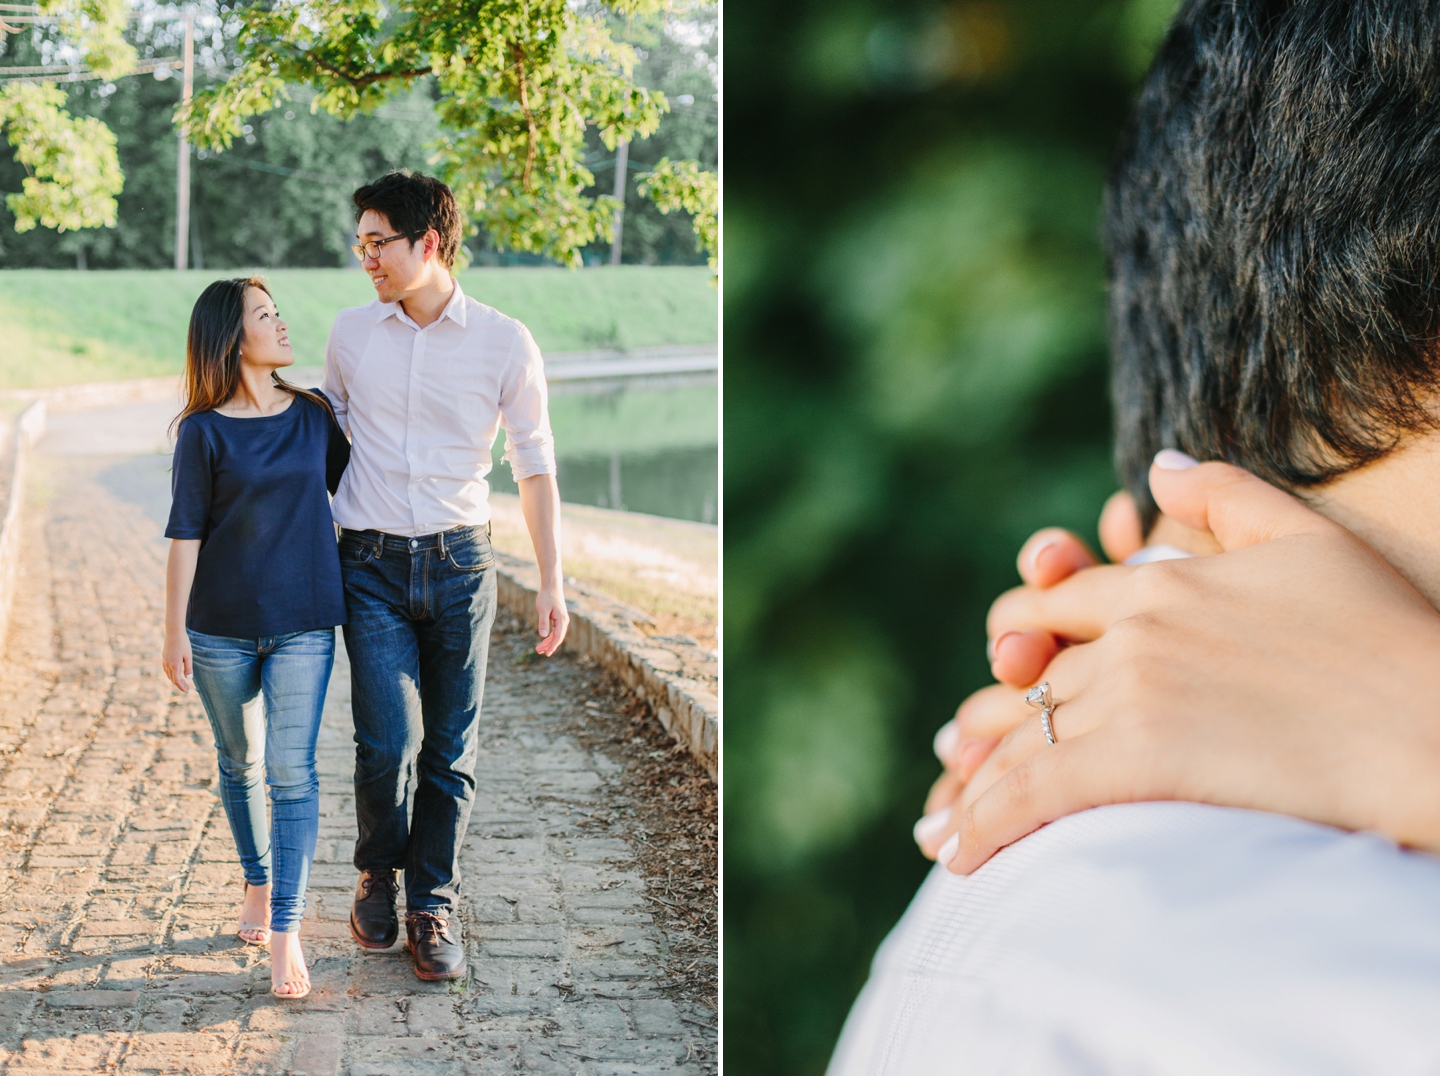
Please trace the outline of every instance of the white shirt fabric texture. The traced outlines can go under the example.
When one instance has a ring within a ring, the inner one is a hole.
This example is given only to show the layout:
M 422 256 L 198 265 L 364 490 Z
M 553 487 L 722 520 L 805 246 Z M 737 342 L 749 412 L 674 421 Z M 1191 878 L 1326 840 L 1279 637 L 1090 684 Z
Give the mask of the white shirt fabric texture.
M 1060 819 L 1002 851 L 968 878 L 935 868 L 874 960 L 871 977 L 850 1014 L 828 1071 L 829 1076 L 1180 1074 L 1415 1075 L 1440 1073 L 1440 859 L 1407 851 L 1376 834 L 1352 833 L 1276 814 L 1168 801 L 1107 806 Z
M 507 433 L 505 457 L 516 480 L 557 471 L 542 356 L 529 331 L 518 321 L 465 296 L 458 282 L 440 318 L 423 329 L 405 314 L 400 304 L 379 302 L 340 311 L 328 341 L 322 387 L 352 442 L 352 458 L 332 502 L 332 516 L 341 527 L 414 537 L 466 526 L 484 526 L 490 519 L 488 474 L 492 466 L 491 450 L 500 427 Z

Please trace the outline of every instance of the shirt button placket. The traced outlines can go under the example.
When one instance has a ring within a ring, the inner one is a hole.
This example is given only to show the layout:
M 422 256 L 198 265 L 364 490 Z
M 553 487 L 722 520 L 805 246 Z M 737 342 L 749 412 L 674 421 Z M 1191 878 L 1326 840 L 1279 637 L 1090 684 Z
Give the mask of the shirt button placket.
M 417 442 L 421 428 L 420 417 L 421 379 L 426 356 L 428 333 L 424 328 L 415 333 L 408 390 L 406 447 L 408 471 L 407 499 L 411 510 L 413 526 L 417 530 L 422 530 L 417 495 L 419 480 L 417 476 Z

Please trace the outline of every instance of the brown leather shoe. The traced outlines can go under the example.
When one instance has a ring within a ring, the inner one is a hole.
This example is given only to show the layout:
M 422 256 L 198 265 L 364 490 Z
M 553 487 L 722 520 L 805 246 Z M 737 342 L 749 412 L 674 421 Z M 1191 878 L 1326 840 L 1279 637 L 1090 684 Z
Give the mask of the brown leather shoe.
M 396 906 L 398 888 L 395 870 L 367 870 L 361 872 L 349 921 L 350 930 L 357 943 L 367 949 L 386 949 L 395 944 L 399 929 Z
M 466 972 L 466 962 L 463 944 L 450 936 L 448 920 L 442 915 L 425 912 L 411 912 L 406 915 L 407 946 L 414 958 L 416 977 L 426 981 L 448 980 L 462 977 Z

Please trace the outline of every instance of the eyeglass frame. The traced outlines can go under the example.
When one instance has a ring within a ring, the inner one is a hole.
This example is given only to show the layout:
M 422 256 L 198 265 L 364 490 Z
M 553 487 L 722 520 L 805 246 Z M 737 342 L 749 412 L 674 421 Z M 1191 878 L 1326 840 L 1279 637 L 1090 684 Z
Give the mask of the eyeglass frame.
M 370 241 L 360 244 L 352 244 L 350 248 L 357 258 L 357 259 L 363 261 L 367 256 L 379 261 L 381 254 L 380 248 L 387 244 L 402 238 L 409 238 L 403 233 L 398 233 L 377 241 Z M 375 253 L 370 253 L 370 247 L 375 247 Z

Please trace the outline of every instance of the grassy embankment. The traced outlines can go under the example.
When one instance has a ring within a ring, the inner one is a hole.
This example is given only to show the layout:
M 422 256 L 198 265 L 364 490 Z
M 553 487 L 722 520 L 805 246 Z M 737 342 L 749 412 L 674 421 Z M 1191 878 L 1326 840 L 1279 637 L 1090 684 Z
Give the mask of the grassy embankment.
M 193 301 L 207 284 L 235 271 L 124 271 L 102 272 L 11 270 L 0 272 L 0 388 L 38 387 L 179 373 L 183 365 L 186 328 Z M 526 322 L 544 352 L 713 342 L 717 337 L 716 296 L 705 267 L 627 267 L 575 271 L 560 269 L 472 269 L 458 275 L 467 294 Z M 265 273 L 289 327 L 298 365 L 319 365 L 336 310 L 369 302 L 374 296 L 367 277 L 357 270 L 277 270 Z

